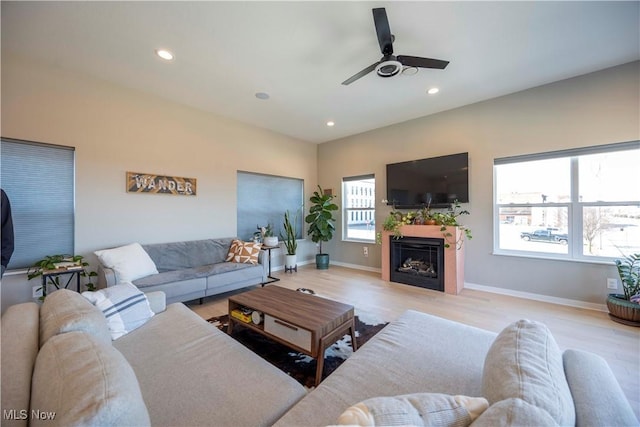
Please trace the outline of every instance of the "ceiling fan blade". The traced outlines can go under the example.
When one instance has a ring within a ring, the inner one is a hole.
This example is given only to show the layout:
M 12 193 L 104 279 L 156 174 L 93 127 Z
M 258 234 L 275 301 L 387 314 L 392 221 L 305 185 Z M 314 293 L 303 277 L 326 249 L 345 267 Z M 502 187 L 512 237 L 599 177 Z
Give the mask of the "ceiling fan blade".
M 402 64 L 406 66 L 423 68 L 442 69 L 446 68 L 449 63 L 449 61 L 427 58 L 418 57 L 410 56 L 397 56 L 397 60 Z
M 375 63 L 362 70 L 356 74 L 349 78 L 343 82 L 342 81 L 342 85 L 348 85 L 361 78 L 373 71 L 380 62 L 381 61 L 379 61 Z
M 393 46 L 392 48 L 393 38 L 390 29 L 385 8 L 372 8 L 373 14 L 374 22 L 379 43 L 381 51 L 384 56 L 393 54 Z

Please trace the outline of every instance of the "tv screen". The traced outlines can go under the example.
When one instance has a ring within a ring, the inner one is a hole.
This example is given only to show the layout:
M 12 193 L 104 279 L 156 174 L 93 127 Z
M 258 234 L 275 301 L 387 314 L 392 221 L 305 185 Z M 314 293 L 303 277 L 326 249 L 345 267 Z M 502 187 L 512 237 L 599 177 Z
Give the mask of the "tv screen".
M 469 203 L 468 184 L 468 153 L 457 154 L 390 164 L 386 164 L 387 178 L 387 203 L 398 208 L 414 208 L 429 205 L 433 207 L 444 207 L 457 200 L 461 203 Z

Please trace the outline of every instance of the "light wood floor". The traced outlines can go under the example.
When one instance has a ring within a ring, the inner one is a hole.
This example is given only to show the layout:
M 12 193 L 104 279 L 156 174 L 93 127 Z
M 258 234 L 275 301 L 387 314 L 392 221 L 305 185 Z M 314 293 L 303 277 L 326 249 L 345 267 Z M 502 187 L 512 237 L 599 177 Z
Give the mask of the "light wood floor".
M 276 285 L 294 289 L 301 287 L 313 289 L 319 295 L 356 306 L 356 313 L 372 314 L 381 321 L 391 321 L 408 309 L 413 309 L 491 331 L 498 332 L 510 323 L 524 318 L 543 322 L 548 326 L 561 349 L 573 348 L 593 352 L 606 359 L 640 420 L 640 329 L 615 323 L 609 319 L 607 313 L 570 307 L 466 289 L 456 296 L 406 285 L 382 281 L 381 274 L 334 266 L 328 270 L 317 270 L 314 265 L 301 267 L 297 273 L 275 272 L 275 276 L 282 279 Z M 204 304 L 190 303 L 189 307 L 205 319 L 227 313 L 227 298 L 231 293 L 205 299 Z

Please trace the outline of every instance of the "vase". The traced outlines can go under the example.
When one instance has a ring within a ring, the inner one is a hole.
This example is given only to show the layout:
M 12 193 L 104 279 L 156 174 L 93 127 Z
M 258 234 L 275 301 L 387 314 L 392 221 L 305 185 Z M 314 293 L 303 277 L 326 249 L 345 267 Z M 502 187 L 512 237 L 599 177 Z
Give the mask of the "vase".
M 329 254 L 316 254 L 316 265 L 317 269 L 325 270 L 329 268 Z
M 270 247 L 274 247 L 278 246 L 278 237 L 276 236 L 270 236 L 268 237 L 264 237 L 263 241 L 263 245 L 266 246 Z
M 609 310 L 609 315 L 612 320 L 626 325 L 640 327 L 640 304 L 634 303 L 629 301 L 624 298 L 624 295 L 616 294 L 609 294 L 606 303 Z
M 286 256 L 285 254 L 285 271 L 293 271 L 294 269 L 297 271 L 296 266 L 297 268 L 297 255 L 295 254 L 289 255 L 291 254 L 287 254 Z

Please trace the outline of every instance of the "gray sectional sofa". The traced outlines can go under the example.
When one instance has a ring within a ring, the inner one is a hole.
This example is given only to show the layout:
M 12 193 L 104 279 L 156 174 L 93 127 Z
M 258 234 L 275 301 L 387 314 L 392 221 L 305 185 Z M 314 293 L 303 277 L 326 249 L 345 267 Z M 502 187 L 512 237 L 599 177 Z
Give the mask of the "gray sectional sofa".
M 379 424 L 418 425 L 454 418 L 456 426 L 565 425 L 592 426 L 617 426 L 638 425 L 638 421 L 605 360 L 593 354 L 571 350 L 560 352 L 545 326 L 521 320 L 498 335 L 416 311 L 407 311 L 365 344 L 311 392 L 179 303 L 165 306 L 162 292 L 147 294 L 154 314 L 144 325 L 111 342 L 102 312 L 76 293 L 65 289 L 49 294 L 42 308 L 33 302 L 11 306 L 2 317 L 2 425 L 91 425 L 110 426 L 131 425 L 184 426 L 323 426 L 345 421 L 343 412 L 360 401 Z M 460 394 L 486 402 L 482 410 L 472 414 Z M 38 418 L 42 414 L 56 413 L 54 421 Z
M 161 291 L 165 293 L 168 303 L 189 301 L 267 282 L 268 268 L 265 252 L 261 252 L 256 265 L 244 263 L 224 262 L 235 237 L 141 245 L 155 264 L 158 272 L 132 281 L 132 283 L 145 292 Z M 100 263 L 98 270 L 98 287 L 112 286 L 119 283 L 120 279 L 115 270 Z

